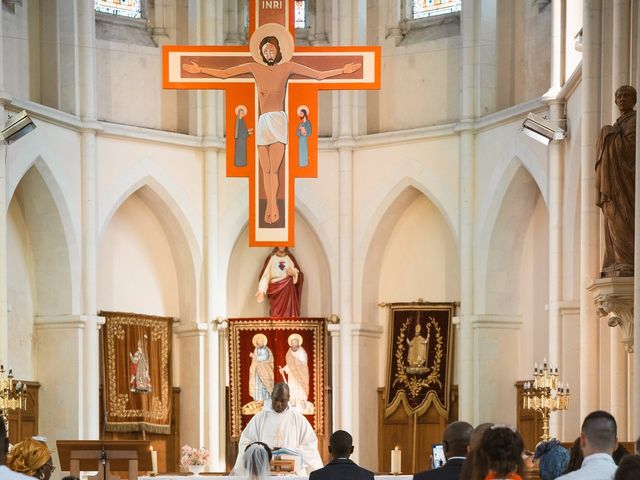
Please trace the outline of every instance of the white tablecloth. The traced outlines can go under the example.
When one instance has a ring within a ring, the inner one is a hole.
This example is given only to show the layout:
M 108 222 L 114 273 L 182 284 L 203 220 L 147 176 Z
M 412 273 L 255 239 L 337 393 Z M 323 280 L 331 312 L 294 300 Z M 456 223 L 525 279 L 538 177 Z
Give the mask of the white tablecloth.
M 193 480 L 194 476 L 173 476 L 161 474 L 153 477 L 143 476 L 138 477 L 141 480 Z M 414 477 L 411 475 L 376 475 L 374 480 L 410 480 Z M 215 480 L 219 479 L 238 480 L 244 480 L 244 477 L 216 476 L 209 474 L 205 474 L 198 477 L 202 480 L 209 480 L 207 479 Z M 273 479 L 290 480 L 307 480 L 308 477 L 290 476 L 274 476 Z

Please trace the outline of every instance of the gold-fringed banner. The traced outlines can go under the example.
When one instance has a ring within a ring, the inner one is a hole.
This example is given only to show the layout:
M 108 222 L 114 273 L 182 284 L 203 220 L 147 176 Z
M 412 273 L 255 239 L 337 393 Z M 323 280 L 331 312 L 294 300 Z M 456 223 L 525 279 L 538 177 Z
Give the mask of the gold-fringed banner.
M 171 434 L 172 384 L 172 318 L 120 312 L 99 312 L 106 320 L 102 330 L 102 343 L 104 374 L 104 400 L 106 421 L 105 430 L 113 432 L 133 432 L 144 431 L 152 433 Z
M 318 435 L 324 434 L 326 421 L 325 412 L 326 408 L 324 394 L 326 386 L 326 330 L 324 318 L 302 318 L 290 319 L 268 318 L 230 318 L 229 323 L 229 341 L 231 420 L 231 437 L 239 437 L 243 429 L 252 417 L 264 407 L 265 402 L 269 402 L 275 382 L 287 382 L 290 389 L 290 407 L 296 409 L 307 418 Z
M 452 356 L 453 337 L 452 332 L 452 320 L 456 304 L 445 303 L 441 304 L 406 304 L 389 304 L 389 343 L 386 396 L 385 403 L 385 416 L 390 416 L 401 404 L 408 415 L 423 415 L 433 403 L 440 415 L 448 417 L 451 381 L 453 373 Z

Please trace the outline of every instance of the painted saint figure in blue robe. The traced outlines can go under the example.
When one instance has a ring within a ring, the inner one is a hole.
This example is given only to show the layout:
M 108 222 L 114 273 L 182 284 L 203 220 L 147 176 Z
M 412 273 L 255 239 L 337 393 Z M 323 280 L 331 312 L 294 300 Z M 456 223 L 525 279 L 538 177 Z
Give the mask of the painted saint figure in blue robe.
M 308 166 L 308 138 L 312 133 L 312 126 L 307 116 L 307 110 L 300 108 L 299 113 L 301 122 L 299 124 L 296 131 L 298 138 L 298 152 L 299 166 L 304 167 Z
M 245 105 L 239 105 L 236 109 L 236 115 L 235 132 L 234 136 L 235 140 L 235 148 L 234 165 L 238 167 L 247 166 L 247 139 L 252 133 L 254 129 L 248 129 L 244 118 L 247 112 Z

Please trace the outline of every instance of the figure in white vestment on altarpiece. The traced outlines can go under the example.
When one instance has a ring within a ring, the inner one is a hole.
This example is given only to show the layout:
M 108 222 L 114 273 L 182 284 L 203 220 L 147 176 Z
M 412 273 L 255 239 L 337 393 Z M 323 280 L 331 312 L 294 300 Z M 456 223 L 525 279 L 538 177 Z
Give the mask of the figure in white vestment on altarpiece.
M 290 406 L 299 410 L 304 414 L 314 414 L 314 404 L 308 401 L 309 387 L 309 379 L 308 356 L 306 351 L 302 346 L 303 340 L 300 334 L 294 333 L 288 337 L 289 350 L 286 355 L 286 363 L 285 367 L 280 367 L 279 371 L 290 388 Z

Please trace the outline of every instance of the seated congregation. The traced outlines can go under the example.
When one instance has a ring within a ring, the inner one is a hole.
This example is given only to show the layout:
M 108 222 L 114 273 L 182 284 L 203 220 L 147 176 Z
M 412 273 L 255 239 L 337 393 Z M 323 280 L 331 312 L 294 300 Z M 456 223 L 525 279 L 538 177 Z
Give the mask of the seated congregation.
M 581 433 L 569 450 L 555 439 L 537 444 L 535 452 L 525 452 L 523 438 L 516 429 L 510 426 L 487 423 L 480 424 L 476 428 L 464 421 L 451 422 L 444 430 L 442 441 L 445 464 L 414 475 L 412 480 L 490 480 L 501 479 L 518 480 L 538 478 L 542 480 L 630 480 L 640 478 L 640 438 L 635 442 L 635 455 L 627 451 L 617 440 L 617 424 L 615 418 L 606 411 L 595 411 L 586 416 L 582 424 Z M 317 447 L 317 443 L 291 440 L 304 438 L 292 432 L 284 446 L 302 457 L 302 470 L 309 470 L 309 480 L 373 480 L 374 473 L 357 465 L 350 457 L 354 451 L 352 435 L 343 430 L 336 430 L 330 437 L 328 447 L 330 461 L 323 467 Z M 27 438 L 11 447 L 4 422 L 0 416 L 0 480 L 49 480 L 56 467 L 53 463 L 52 453 L 43 437 Z M 283 447 L 275 445 L 269 433 L 271 427 L 257 429 L 259 439 L 244 437 L 243 448 L 238 455 L 238 461 L 229 476 L 244 480 L 262 480 L 283 472 L 274 472 L 275 452 Z M 281 383 L 275 392 L 272 408 L 266 416 L 278 419 L 284 412 L 296 412 L 288 407 L 288 389 Z M 77 477 L 67 476 L 62 480 L 77 480 Z M 360 448 L 374 448 L 368 444 Z M 303 472 L 290 472 L 294 476 Z M 301 424 L 307 421 L 301 416 Z

